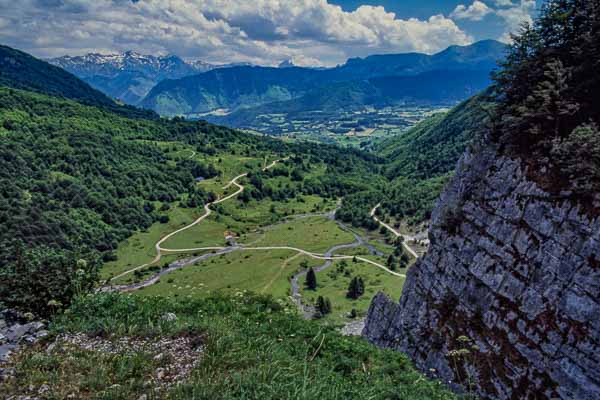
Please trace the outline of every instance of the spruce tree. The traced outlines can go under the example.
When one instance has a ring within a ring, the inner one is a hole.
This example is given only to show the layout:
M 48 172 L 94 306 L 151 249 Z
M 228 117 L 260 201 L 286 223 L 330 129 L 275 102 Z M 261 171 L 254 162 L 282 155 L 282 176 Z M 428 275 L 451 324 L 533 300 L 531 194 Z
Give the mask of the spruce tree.
M 352 299 L 357 299 L 364 294 L 365 288 L 363 279 L 360 277 L 354 277 L 351 281 L 347 292 L 346 297 Z
M 356 297 L 359 297 L 363 295 L 365 291 L 365 287 L 363 279 L 360 277 L 358 277 L 357 282 L 357 286 L 358 296 Z
M 326 307 L 324 298 L 322 296 L 318 296 L 317 301 L 315 307 L 317 314 L 318 317 L 322 316 L 326 314 L 325 309 Z
M 331 302 L 329 298 L 325 298 L 325 306 L 326 314 L 327 314 L 331 313 L 332 309 L 332 307 Z
M 392 253 L 388 258 L 386 263 L 388 267 L 392 267 L 396 262 L 396 259 L 394 255 Z
M 331 303 L 329 299 L 330 298 L 325 298 L 322 296 L 318 296 L 317 301 L 315 307 L 318 314 L 317 315 L 323 316 L 329 314 L 331 311 Z
M 409 254 L 403 253 L 401 257 L 401 262 L 404 264 L 408 264 L 409 260 L 410 262 L 410 257 L 407 255 Z
M 317 280 L 316 275 L 312 267 L 308 270 L 306 277 L 305 284 L 308 289 L 312 290 L 316 290 L 317 286 Z
M 348 298 L 352 299 L 356 299 L 357 297 L 357 281 L 355 276 L 350 282 L 346 296 Z

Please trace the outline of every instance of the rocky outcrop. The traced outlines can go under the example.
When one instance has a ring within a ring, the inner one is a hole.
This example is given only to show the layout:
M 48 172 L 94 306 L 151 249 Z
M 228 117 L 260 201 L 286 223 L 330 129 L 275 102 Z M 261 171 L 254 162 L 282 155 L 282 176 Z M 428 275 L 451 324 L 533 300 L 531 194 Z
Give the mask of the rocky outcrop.
M 455 176 L 440 198 L 432 217 L 429 252 L 409 271 L 399 305 L 380 293 L 372 302 L 363 333 L 372 343 L 406 352 L 420 369 L 464 390 L 473 391 L 485 399 L 539 399 L 552 398 L 590 400 L 600 398 L 600 218 L 579 206 L 570 193 L 548 194 L 529 178 L 521 160 L 501 156 L 493 146 L 489 147 L 465 154 L 460 162 Z
M 11 355 L 23 344 L 33 344 L 48 336 L 48 332 L 45 328 L 45 323 L 38 321 L 33 321 L 24 314 L 9 309 L 0 312 L 0 378 L 3 374 L 2 364 L 7 361 Z

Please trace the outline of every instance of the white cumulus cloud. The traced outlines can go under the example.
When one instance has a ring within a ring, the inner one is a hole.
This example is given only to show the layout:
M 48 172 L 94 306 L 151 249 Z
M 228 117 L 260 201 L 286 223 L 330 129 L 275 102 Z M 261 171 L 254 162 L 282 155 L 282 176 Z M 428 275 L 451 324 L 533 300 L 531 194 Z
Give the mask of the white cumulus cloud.
M 463 4 L 458 5 L 450 15 L 450 18 L 459 20 L 482 21 L 487 15 L 494 15 L 502 21 L 505 27 L 504 31 L 498 40 L 506 42 L 511 42 L 511 33 L 517 33 L 524 23 L 532 24 L 533 20 L 532 16 L 536 11 L 536 0 L 500 0 L 493 0 L 493 4 L 489 0 L 488 2 L 491 6 L 479 0 L 475 0 L 470 6 Z
M 465 19 L 475 21 L 480 21 L 487 15 L 494 11 L 481 1 L 475 0 L 470 6 L 460 5 L 457 6 L 450 16 L 451 18 L 460 19 Z
M 246 61 L 262 64 L 275 64 L 289 58 L 300 64 L 321 64 L 330 65 L 344 61 L 348 57 L 363 56 L 368 54 L 413 51 L 433 53 L 453 44 L 468 44 L 474 39 L 458 27 L 453 20 L 442 15 L 434 15 L 427 19 L 400 19 L 382 7 L 362 6 L 351 12 L 322 0 L 93 0 L 0 0 L 0 42 L 17 47 L 43 57 L 92 52 L 118 52 L 129 50 L 151 53 L 172 53 L 189 58 L 199 58 L 213 62 L 229 62 Z
M 517 33 L 523 24 L 532 24 L 533 20 L 532 16 L 536 9 L 536 0 L 521 0 L 519 4 L 514 4 L 508 8 L 500 9 L 496 11 L 496 14 L 505 21 L 507 28 L 499 40 L 506 42 L 511 42 L 510 35 L 512 33 Z

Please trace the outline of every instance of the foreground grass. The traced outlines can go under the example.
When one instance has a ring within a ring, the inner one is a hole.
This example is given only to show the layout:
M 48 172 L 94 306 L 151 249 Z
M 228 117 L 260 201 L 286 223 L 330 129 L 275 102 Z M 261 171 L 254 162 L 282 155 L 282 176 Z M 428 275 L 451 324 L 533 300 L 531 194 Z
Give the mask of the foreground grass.
M 112 338 L 129 337 L 160 338 L 193 335 L 201 340 L 203 351 L 200 362 L 184 382 L 173 388 L 156 393 L 154 384 L 148 384 L 149 375 L 161 362 L 144 353 L 107 355 L 92 350 L 63 353 L 38 348 L 29 350 L 17 359 L 15 379 L 0 383 L 0 392 L 7 396 L 37 393 L 43 388 L 44 398 L 55 399 L 69 398 L 86 399 L 137 399 L 144 394 L 149 399 L 406 399 L 455 399 L 454 395 L 443 388 L 440 383 L 429 380 L 417 372 L 406 357 L 399 353 L 375 348 L 360 338 L 342 336 L 332 329 L 302 319 L 269 298 L 243 294 L 237 297 L 213 297 L 202 300 L 169 300 L 162 298 L 140 298 L 115 294 L 91 296 L 81 299 L 52 324 L 53 333 L 80 332 Z M 162 319 L 167 312 L 175 313 L 177 320 Z

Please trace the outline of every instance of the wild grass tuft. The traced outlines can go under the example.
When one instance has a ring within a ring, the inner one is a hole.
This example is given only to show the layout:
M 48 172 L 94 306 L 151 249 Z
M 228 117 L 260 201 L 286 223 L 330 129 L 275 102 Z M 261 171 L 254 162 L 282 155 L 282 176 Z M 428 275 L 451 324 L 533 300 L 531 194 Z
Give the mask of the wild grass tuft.
M 182 299 L 176 301 L 157 297 L 142 298 L 126 295 L 106 294 L 83 297 L 77 300 L 69 310 L 54 320 L 52 330 L 54 334 L 83 332 L 117 339 L 123 336 L 160 337 L 181 335 L 190 332 L 201 335 L 203 350 L 200 362 L 186 381 L 164 393 L 157 394 L 147 383 L 148 377 L 157 366 L 156 361 L 144 354 L 101 355 L 93 351 L 74 350 L 69 354 L 46 353 L 43 349 L 32 350 L 17 362 L 17 375 L 13 384 L 0 388 L 19 395 L 19 388 L 45 383 L 49 388 L 50 398 L 58 398 L 71 392 L 83 398 L 136 399 L 145 394 L 150 398 L 197 399 L 455 399 L 454 395 L 443 388 L 440 383 L 428 380 L 415 370 L 408 359 L 400 353 L 375 348 L 360 338 L 342 336 L 332 328 L 304 320 L 269 297 L 240 293 L 232 297 L 216 296 L 202 300 Z M 163 316 L 173 312 L 177 317 L 174 321 Z

